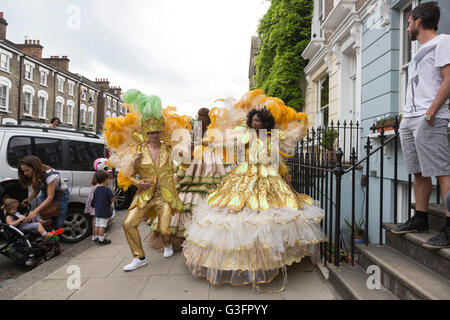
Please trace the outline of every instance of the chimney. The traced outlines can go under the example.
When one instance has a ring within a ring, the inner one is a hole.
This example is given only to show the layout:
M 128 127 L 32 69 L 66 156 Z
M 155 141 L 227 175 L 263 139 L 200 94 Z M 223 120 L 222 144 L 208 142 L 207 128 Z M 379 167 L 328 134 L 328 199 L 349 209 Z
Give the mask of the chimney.
M 108 79 L 102 78 L 100 79 L 96 79 L 95 81 L 98 86 L 99 86 L 101 91 L 104 92 L 109 92 L 110 87 L 110 83 Z
M 6 35 L 7 27 L 8 23 L 7 22 L 4 18 L 4 13 L 2 12 L 0 12 L 0 40 L 6 40 Z
M 69 60 L 67 56 L 58 57 L 60 56 L 52 56 L 49 58 L 45 58 L 41 60 L 45 60 L 44 61 L 59 69 L 68 72 L 69 70 L 69 66 L 70 58 Z
M 16 44 L 22 51 L 24 53 L 27 55 L 31 56 L 38 59 L 42 59 L 42 54 L 43 46 L 40 45 L 40 40 L 25 40 L 25 44 Z

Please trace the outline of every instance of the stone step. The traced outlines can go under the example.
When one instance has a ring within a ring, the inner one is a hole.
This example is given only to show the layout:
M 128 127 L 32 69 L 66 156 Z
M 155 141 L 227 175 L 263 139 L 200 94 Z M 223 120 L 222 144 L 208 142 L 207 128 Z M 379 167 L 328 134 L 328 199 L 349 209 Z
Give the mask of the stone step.
M 393 233 L 389 231 L 397 225 L 389 223 L 384 223 L 383 227 L 386 231 L 386 244 L 391 247 L 401 252 L 410 258 L 429 268 L 442 276 L 450 280 L 450 248 L 440 249 L 431 249 L 423 247 L 422 244 L 439 233 L 435 231 L 430 231 L 426 233 L 409 233 L 402 235 L 393 234 Z
M 419 299 L 428 300 L 445 300 L 450 298 L 450 281 L 430 269 L 415 261 L 398 251 L 386 245 L 381 247 L 376 244 L 370 244 L 367 246 L 363 245 L 356 245 L 360 254 L 358 263 L 365 271 L 371 265 L 375 265 L 379 267 L 381 272 L 381 282 L 384 287 L 390 291 L 400 299 L 405 300 Z
M 329 271 L 329 280 L 330 282 L 341 296 L 344 300 L 398 300 L 398 298 L 390 292 L 381 286 L 381 289 L 369 289 L 367 282 L 369 275 L 358 265 L 353 266 L 344 263 L 339 266 L 341 267 L 335 267 L 334 264 L 328 264 L 327 267 Z
M 445 216 L 446 218 L 444 204 L 429 204 L 428 209 L 428 215 L 429 213 L 428 219 L 430 230 L 439 231 L 440 231 L 445 224 Z M 412 202 L 411 206 L 414 210 L 416 204 Z

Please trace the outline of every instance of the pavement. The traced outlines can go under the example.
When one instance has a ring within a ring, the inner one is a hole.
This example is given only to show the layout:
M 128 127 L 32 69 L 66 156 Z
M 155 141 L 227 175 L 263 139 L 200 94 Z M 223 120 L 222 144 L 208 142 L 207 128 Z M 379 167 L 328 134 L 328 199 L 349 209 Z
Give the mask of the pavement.
M 286 289 L 280 293 L 255 293 L 251 286 L 235 287 L 227 284 L 220 286 L 211 285 L 204 279 L 192 276 L 185 264 L 185 260 L 181 252 L 176 252 L 171 258 L 164 258 L 161 252 L 150 248 L 149 243 L 150 228 L 143 222 L 139 228 L 144 248 L 149 259 L 149 264 L 132 272 L 126 272 L 121 269 L 133 259 L 122 229 L 122 223 L 127 211 L 119 211 L 113 223 L 107 230 L 108 237 L 113 242 L 105 247 L 97 245 L 89 238 L 67 249 L 60 255 L 46 262 L 20 277 L 10 284 L 0 288 L 0 300 L 7 300 L 340 300 L 341 298 L 329 283 L 323 277 L 318 267 L 313 265 L 308 258 L 288 267 Z M 262 288 L 266 291 L 275 291 L 282 287 L 282 279 L 280 275 L 269 284 Z

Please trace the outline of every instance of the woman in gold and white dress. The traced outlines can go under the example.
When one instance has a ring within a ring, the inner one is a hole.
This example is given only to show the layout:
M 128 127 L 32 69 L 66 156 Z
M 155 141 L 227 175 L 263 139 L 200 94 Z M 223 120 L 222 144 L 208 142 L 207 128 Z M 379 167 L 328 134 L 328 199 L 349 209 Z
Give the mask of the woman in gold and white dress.
M 319 225 L 324 216 L 323 210 L 313 205 L 312 198 L 297 194 L 287 182 L 288 176 L 286 165 L 282 164 L 278 168 L 266 159 L 264 155 L 271 157 L 271 140 L 275 138 L 269 132 L 266 143 L 259 139 L 254 130 L 264 129 L 273 130 L 275 123 L 274 118 L 269 110 L 262 108 L 250 110 L 247 116 L 247 127 L 237 127 L 233 130 L 235 135 L 245 146 L 246 160 L 237 165 L 223 180 L 216 190 L 193 211 L 193 219 L 186 231 L 186 239 L 183 245 L 183 252 L 188 268 L 194 276 L 205 277 L 210 283 L 218 285 L 225 283 L 236 285 L 253 284 L 256 288 L 260 284 L 271 282 L 286 266 L 298 261 L 307 256 L 317 256 L 318 244 L 326 239 Z M 280 146 L 289 139 L 282 131 L 279 135 Z

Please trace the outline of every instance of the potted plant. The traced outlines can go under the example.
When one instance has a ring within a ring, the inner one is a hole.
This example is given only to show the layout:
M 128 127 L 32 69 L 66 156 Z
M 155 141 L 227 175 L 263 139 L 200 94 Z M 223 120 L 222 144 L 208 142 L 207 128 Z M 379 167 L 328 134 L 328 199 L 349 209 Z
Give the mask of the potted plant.
M 337 139 L 338 135 L 338 131 L 331 128 L 327 128 L 323 133 L 323 135 L 320 144 L 324 149 L 326 149 L 328 157 L 328 162 L 332 162 L 332 159 L 335 164 L 337 161 L 335 150 L 335 143 Z
M 393 114 L 385 114 L 384 116 L 378 117 L 376 122 L 375 125 L 377 132 L 381 132 L 381 130 L 384 126 L 384 131 L 387 131 L 394 130 L 394 128 L 393 126 L 395 122 L 395 118 L 399 115 Z M 399 117 L 399 121 L 401 121 L 401 114 Z
M 326 257 L 327 261 L 332 261 L 333 264 L 335 261 L 335 243 L 332 243 L 332 245 L 330 249 L 329 242 L 326 242 L 322 244 L 322 255 Z M 342 262 L 349 262 L 349 258 L 346 254 L 344 249 L 340 247 L 339 252 L 339 261 Z
M 365 225 L 362 215 L 357 222 L 355 221 L 354 235 L 353 239 L 354 237 L 355 244 L 360 244 L 364 242 L 364 240 L 365 228 L 364 230 Z M 352 225 L 350 221 L 346 218 L 345 217 L 344 221 L 351 233 L 352 227 Z

